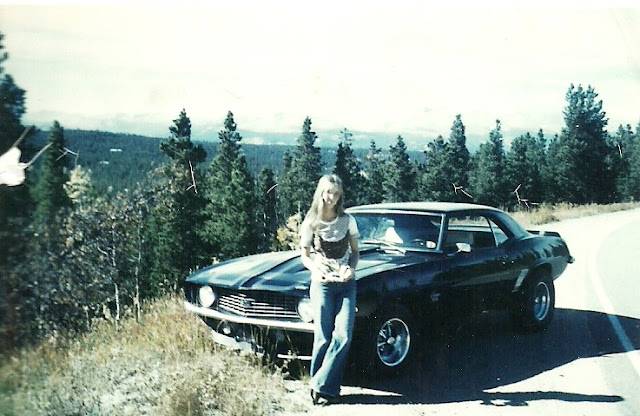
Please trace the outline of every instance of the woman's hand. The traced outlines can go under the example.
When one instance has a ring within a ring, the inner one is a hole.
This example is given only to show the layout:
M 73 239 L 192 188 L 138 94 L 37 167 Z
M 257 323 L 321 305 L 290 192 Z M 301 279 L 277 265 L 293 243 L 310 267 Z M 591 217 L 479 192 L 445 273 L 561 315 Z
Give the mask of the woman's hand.
M 353 268 L 348 265 L 344 265 L 340 267 L 339 271 L 339 275 L 342 282 L 347 282 L 355 278 L 355 272 Z
M 311 275 L 311 279 L 315 281 L 325 282 L 328 281 L 327 277 L 330 273 L 330 268 L 323 264 L 314 264 Z

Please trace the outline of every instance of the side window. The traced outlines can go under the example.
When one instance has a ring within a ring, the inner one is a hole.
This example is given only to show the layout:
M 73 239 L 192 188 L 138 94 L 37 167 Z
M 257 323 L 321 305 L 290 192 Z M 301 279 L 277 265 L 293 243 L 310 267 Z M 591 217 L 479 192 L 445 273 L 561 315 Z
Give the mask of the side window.
M 495 242 L 488 222 L 485 217 L 477 215 L 462 215 L 449 217 L 447 236 L 445 240 L 444 249 L 448 251 L 456 250 L 456 243 L 466 243 L 470 245 L 472 250 L 490 247 L 495 247 Z
M 508 235 L 503 228 L 499 226 L 496 222 L 485 216 L 481 215 L 466 215 L 460 216 L 450 217 L 444 247 L 446 251 L 456 250 L 456 243 L 465 243 L 470 244 L 472 250 L 494 248 L 502 244 L 508 239 Z

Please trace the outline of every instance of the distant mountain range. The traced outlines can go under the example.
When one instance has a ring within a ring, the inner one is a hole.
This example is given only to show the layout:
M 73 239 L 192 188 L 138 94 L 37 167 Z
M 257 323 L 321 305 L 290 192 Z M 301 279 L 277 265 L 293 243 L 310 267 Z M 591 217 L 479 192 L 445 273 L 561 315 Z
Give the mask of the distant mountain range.
M 65 155 L 71 168 L 77 164 L 91 170 L 93 183 L 101 192 L 110 189 L 120 190 L 133 187 L 138 183 L 144 182 L 147 173 L 169 160 L 160 150 L 160 144 L 163 139 L 130 134 L 74 129 L 64 129 L 65 145 L 72 153 Z M 241 144 L 250 170 L 255 177 L 264 168 L 269 168 L 277 174 L 281 171 L 284 152 L 295 150 L 296 135 L 273 134 L 263 135 L 240 133 L 244 136 Z M 332 172 L 335 162 L 335 154 L 338 142 L 338 132 L 334 138 L 322 140 L 319 135 L 318 143 L 321 147 L 321 154 L 325 172 Z M 395 144 L 396 137 L 386 140 L 378 136 L 358 139 L 361 146 L 356 147 L 354 142 L 354 151 L 359 160 L 365 160 L 371 138 L 376 141 L 376 146 L 386 152 L 389 144 Z M 207 160 L 203 166 L 208 166 L 217 149 L 217 136 L 215 141 L 202 141 L 194 140 L 194 143 L 201 144 L 207 153 Z M 48 130 L 38 130 L 28 142 L 39 148 L 47 142 Z M 422 151 L 408 150 L 409 158 L 421 162 L 425 159 Z
M 354 148 L 368 148 L 372 139 L 379 148 L 387 148 L 395 143 L 398 135 L 402 136 L 408 149 L 418 151 L 423 151 L 428 143 L 440 135 L 446 138 L 450 134 L 449 129 L 442 131 L 427 131 L 419 133 L 390 133 L 357 131 L 351 130 Z M 136 118 L 136 124 L 132 121 L 117 121 L 105 119 L 102 124 L 93 129 L 67 127 L 71 130 L 114 132 L 119 135 L 133 135 L 141 137 L 150 137 L 163 138 L 168 136 L 168 129 L 151 121 L 141 126 Z M 295 145 L 301 131 L 272 132 L 245 130 L 240 127 L 238 130 L 243 138 L 243 143 L 261 145 Z M 194 126 L 192 130 L 192 140 L 204 142 L 218 142 L 218 132 L 222 129 L 222 125 L 215 123 Z M 334 130 L 315 130 L 318 136 L 317 145 L 321 147 L 336 148 L 340 138 L 340 132 L 338 128 Z M 482 142 L 487 141 L 489 130 L 483 135 L 475 135 L 467 131 L 467 145 L 470 151 L 474 152 Z M 50 123 L 43 123 L 43 119 L 56 119 L 56 114 L 47 114 L 38 117 L 34 124 L 44 130 L 48 130 Z M 525 132 L 519 131 L 505 131 L 505 141 L 508 142 L 514 137 Z M 66 126 L 63 116 L 62 125 Z
M 295 146 L 300 133 L 282 132 L 284 133 L 244 131 L 240 129 L 238 130 L 243 138 L 243 143 L 261 145 L 284 145 Z M 390 146 L 395 144 L 398 136 L 398 134 L 375 133 L 367 132 L 350 131 L 352 134 L 352 142 L 353 148 L 365 149 L 370 147 L 371 140 L 374 140 L 378 148 L 386 149 Z M 416 151 L 423 151 L 428 143 L 436 138 L 436 134 L 428 137 L 411 134 L 399 134 L 402 137 L 408 149 Z M 318 138 L 316 143 L 319 147 L 328 148 L 336 148 L 341 138 L 340 130 L 333 131 L 316 131 Z M 217 132 L 220 130 L 212 128 L 193 136 L 193 139 L 204 142 L 217 141 Z M 468 146 L 471 152 L 475 151 L 484 139 L 477 137 L 478 138 L 468 139 Z M 444 137 L 447 137 L 449 132 L 445 132 Z

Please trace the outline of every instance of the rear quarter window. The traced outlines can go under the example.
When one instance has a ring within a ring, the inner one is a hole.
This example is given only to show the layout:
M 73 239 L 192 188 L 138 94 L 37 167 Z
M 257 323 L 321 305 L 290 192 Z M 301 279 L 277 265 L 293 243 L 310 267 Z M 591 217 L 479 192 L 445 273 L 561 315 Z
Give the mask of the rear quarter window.
M 506 227 L 511 236 L 517 238 L 522 238 L 528 235 L 528 233 L 523 227 L 507 214 L 499 212 L 494 214 L 496 221 L 505 227 Z

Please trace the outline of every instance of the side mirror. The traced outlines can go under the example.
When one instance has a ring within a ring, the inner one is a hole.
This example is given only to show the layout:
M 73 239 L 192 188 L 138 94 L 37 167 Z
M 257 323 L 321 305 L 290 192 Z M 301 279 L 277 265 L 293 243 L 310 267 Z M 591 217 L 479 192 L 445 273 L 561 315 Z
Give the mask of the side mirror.
M 462 252 L 463 253 L 470 253 L 471 251 L 471 245 L 467 243 L 462 243 L 460 242 L 455 244 L 458 250 L 458 253 Z

